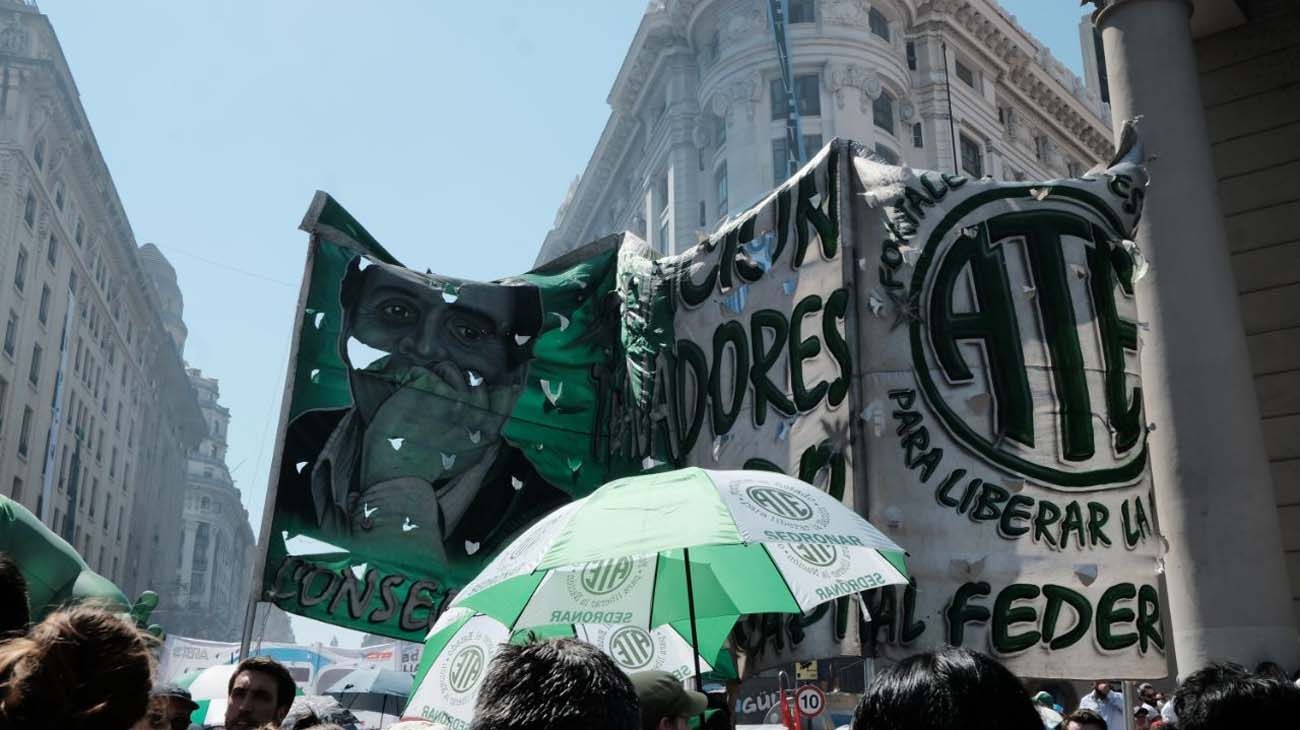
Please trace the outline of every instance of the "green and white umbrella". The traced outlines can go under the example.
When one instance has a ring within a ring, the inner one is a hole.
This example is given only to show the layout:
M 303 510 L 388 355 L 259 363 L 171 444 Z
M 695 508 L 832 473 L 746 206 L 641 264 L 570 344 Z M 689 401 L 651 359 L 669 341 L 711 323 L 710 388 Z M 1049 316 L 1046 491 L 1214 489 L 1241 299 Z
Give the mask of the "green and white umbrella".
M 756 613 L 800 613 L 833 599 L 881 586 L 908 582 L 903 549 L 838 500 L 799 480 L 776 473 L 756 471 L 714 471 L 691 468 L 617 480 L 549 515 L 506 547 L 453 601 L 452 606 L 470 608 L 499 620 L 509 628 L 568 623 L 628 624 L 646 629 L 677 622 Z
M 424 719 L 445 724 L 454 729 L 466 727 L 472 717 L 474 705 L 488 666 L 504 643 L 525 641 L 531 632 L 541 637 L 570 636 L 590 643 L 608 655 L 627 673 L 654 670 L 667 671 L 684 679 L 692 675 L 695 657 L 688 639 L 689 628 L 680 624 L 662 626 L 650 631 L 634 626 L 586 624 L 533 627 L 512 632 L 498 620 L 463 608 L 452 608 L 442 615 L 429 634 L 416 675 L 415 688 L 403 714 L 404 719 Z M 704 657 L 716 657 L 716 661 L 701 660 L 702 671 L 726 671 L 734 678 L 734 668 L 723 646 L 737 616 L 701 620 L 696 630 Z

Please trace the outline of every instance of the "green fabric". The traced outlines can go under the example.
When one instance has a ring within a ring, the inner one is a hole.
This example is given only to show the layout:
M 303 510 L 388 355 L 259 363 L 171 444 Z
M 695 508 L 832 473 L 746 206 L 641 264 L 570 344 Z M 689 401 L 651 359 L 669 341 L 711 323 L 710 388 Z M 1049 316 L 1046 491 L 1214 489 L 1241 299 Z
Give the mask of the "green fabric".
M 8 553 L 19 567 L 27 583 L 31 620 L 36 622 L 52 611 L 64 605 L 85 602 L 93 602 L 113 611 L 126 612 L 131 610 L 132 604 L 115 584 L 90 569 L 74 548 L 42 523 L 35 515 L 20 504 L 0 495 L 0 551 Z
M 697 624 L 703 619 L 752 613 L 798 613 L 800 608 L 762 545 L 721 545 L 690 548 L 692 591 Z M 686 621 L 690 616 L 682 551 L 671 551 L 660 555 L 652 609 L 652 624 Z
M 429 636 L 425 643 L 420 662 L 415 673 L 411 688 L 412 693 L 420 686 L 431 666 L 447 644 L 464 625 L 475 615 L 467 611 L 464 617 L 455 621 L 448 626 Z
M 512 628 L 538 586 L 545 577 L 545 573 L 533 573 L 505 580 L 498 584 L 458 601 L 456 605 L 474 609 L 481 613 L 491 616 Z
M 538 570 L 578 564 L 624 555 L 648 555 L 675 548 L 740 542 L 740 537 L 731 514 L 720 498 L 707 473 L 700 469 L 690 468 L 670 472 L 626 478 L 612 482 L 593 493 L 572 516 L 539 564 Z M 647 500 L 647 494 L 654 494 L 655 500 Z

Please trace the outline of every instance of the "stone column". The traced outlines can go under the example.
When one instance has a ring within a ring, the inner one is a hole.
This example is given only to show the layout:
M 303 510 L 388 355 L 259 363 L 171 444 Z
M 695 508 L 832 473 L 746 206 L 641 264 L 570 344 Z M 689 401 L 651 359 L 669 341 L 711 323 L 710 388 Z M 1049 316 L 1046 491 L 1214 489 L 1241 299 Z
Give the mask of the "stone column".
M 1149 155 L 1151 180 L 1137 242 L 1152 265 L 1138 292 L 1140 315 L 1151 327 L 1143 336 L 1142 367 L 1147 419 L 1157 427 L 1149 436 L 1159 524 L 1169 544 L 1166 571 L 1171 636 L 1180 677 L 1216 660 L 1234 660 L 1249 667 L 1266 658 L 1291 668 L 1300 662 L 1300 651 L 1283 556 L 1274 496 L 1219 201 L 1189 25 L 1190 0 L 1111 0 L 1092 17 L 1103 36 L 1114 124 L 1141 115 L 1138 131 Z

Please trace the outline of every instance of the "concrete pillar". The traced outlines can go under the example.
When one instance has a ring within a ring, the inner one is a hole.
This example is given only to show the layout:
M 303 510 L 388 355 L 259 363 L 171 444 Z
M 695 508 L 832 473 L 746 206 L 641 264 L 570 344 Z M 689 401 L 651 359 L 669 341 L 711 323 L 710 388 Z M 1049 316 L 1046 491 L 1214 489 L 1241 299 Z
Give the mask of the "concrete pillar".
M 1249 666 L 1268 658 L 1290 668 L 1300 662 L 1300 651 L 1284 563 L 1275 502 L 1216 185 L 1189 24 L 1192 3 L 1187 0 L 1112 0 L 1092 18 L 1102 32 L 1115 123 L 1140 115 L 1139 132 L 1148 154 L 1155 156 L 1138 241 L 1152 268 L 1139 287 L 1139 312 L 1151 329 L 1143 337 L 1143 385 L 1148 419 L 1158 427 L 1149 437 L 1159 523 L 1169 543 L 1166 570 L 1171 635 L 1180 677 L 1216 660 L 1233 660 Z

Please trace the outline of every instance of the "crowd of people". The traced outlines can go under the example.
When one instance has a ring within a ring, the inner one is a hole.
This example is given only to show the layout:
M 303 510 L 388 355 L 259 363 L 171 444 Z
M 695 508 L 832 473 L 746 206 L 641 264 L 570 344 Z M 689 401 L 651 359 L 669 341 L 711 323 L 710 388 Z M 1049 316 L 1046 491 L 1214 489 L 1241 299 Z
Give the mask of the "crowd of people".
M 54 612 L 30 627 L 25 586 L 17 566 L 0 553 L 0 730 L 190 730 L 192 714 L 198 707 L 187 690 L 173 684 L 153 684 L 155 639 L 121 616 L 93 607 L 75 607 Z M 680 681 L 664 671 L 625 675 L 608 655 L 577 639 L 561 638 L 504 646 L 483 680 L 470 730 L 684 730 L 711 705 L 709 696 L 685 689 Z M 951 647 L 915 655 L 879 672 L 855 709 L 850 730 L 1041 730 L 1052 727 L 1038 707 L 1054 702 L 1046 692 L 1031 697 L 1021 680 L 994 659 L 967 649 Z M 1124 727 L 1124 712 L 1132 711 L 1138 730 L 1213 730 L 1296 726 L 1300 719 L 1300 688 L 1276 666 L 1262 665 L 1253 671 L 1225 662 L 1189 674 L 1169 700 L 1149 684 L 1138 687 L 1138 704 L 1130 710 L 1110 682 L 1098 681 L 1073 712 L 1056 724 L 1062 730 L 1117 730 Z M 273 659 L 259 656 L 242 660 L 230 676 L 224 730 L 351 730 L 305 705 L 295 705 L 296 685 L 288 669 Z M 398 723 L 393 730 L 447 730 L 433 723 L 419 720 Z M 725 710 L 705 721 L 704 730 L 731 726 Z

